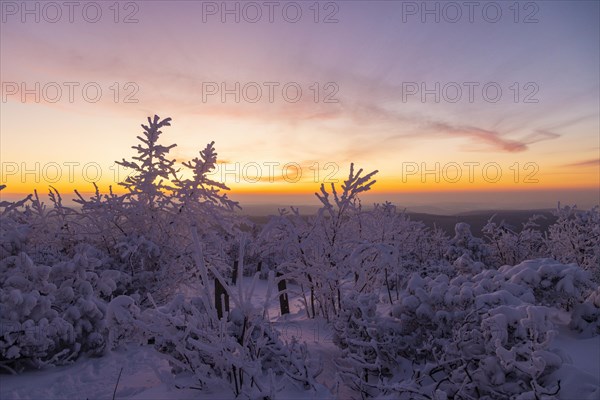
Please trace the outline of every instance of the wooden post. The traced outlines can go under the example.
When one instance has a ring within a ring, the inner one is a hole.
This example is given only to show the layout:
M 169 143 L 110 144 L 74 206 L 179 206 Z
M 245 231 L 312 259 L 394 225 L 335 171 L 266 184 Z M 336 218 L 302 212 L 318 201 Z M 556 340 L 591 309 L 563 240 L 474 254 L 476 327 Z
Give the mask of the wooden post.
M 229 312 L 230 308 L 229 307 L 229 296 L 227 292 L 223 286 L 218 279 L 214 280 L 215 305 L 217 312 L 218 318 L 221 319 L 224 313 L 223 304 L 225 308 L 225 311 Z
M 393 302 L 390 287 L 388 277 L 388 273 L 387 268 L 384 269 L 385 275 L 385 281 L 389 298 L 390 304 L 393 305 Z
M 279 298 L 280 305 L 281 315 L 288 314 L 290 313 L 289 306 L 289 302 L 288 295 L 286 290 L 287 288 L 285 279 L 282 279 L 278 281 L 278 289 L 280 293 Z M 277 274 L 276 274 L 278 278 L 282 276 L 281 272 L 277 272 Z
M 313 281 L 310 275 L 311 274 L 307 274 L 307 277 L 311 286 L 310 287 L 310 295 L 312 314 L 312 318 L 314 318 L 316 317 L 315 308 L 315 299 L 314 290 Z
M 238 260 L 235 260 L 233 265 L 232 280 L 232 284 L 235 285 L 236 285 L 238 272 L 238 264 L 239 264 Z

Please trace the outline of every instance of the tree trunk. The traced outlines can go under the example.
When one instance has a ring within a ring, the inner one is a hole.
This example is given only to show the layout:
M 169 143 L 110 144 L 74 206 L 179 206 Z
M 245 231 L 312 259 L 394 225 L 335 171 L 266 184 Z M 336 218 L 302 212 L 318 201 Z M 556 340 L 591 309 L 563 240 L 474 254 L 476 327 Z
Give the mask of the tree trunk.
M 229 312 L 230 309 L 229 304 L 229 296 L 227 292 L 223 286 L 218 279 L 214 279 L 215 297 L 215 305 L 217 313 L 219 319 L 223 318 L 224 311 Z M 224 305 L 225 310 L 222 309 Z
M 288 314 L 290 313 L 289 306 L 289 301 L 287 291 L 286 292 L 287 287 L 285 279 L 282 279 L 278 281 L 278 289 L 280 293 L 279 296 L 279 301 L 280 305 L 281 315 Z M 277 277 L 281 277 L 282 275 L 281 273 L 277 272 Z
M 390 304 L 393 305 L 392 295 L 391 294 L 390 287 L 388 279 L 388 273 L 387 268 L 384 269 L 385 275 L 385 282 L 389 298 Z
M 315 308 L 315 300 L 313 282 L 311 277 L 309 273 L 307 276 L 309 281 L 311 285 L 310 290 L 310 297 L 312 313 L 312 318 L 314 318 L 316 317 Z
M 236 285 L 238 273 L 238 260 L 235 260 L 233 265 L 232 278 L 232 284 L 235 285 Z

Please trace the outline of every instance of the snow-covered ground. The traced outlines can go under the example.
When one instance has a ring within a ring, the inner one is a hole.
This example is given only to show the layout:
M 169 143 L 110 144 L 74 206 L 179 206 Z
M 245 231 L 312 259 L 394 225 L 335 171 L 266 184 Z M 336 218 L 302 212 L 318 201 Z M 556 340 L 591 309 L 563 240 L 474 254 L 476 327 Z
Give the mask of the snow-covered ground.
M 174 376 L 166 359 L 151 346 L 133 346 L 129 345 L 111 352 L 102 357 L 94 358 L 82 357 L 70 366 L 54 367 L 39 371 L 31 371 L 16 375 L 0 375 L 0 396 L 1 400 L 18 399 L 113 399 L 134 399 L 140 400 L 179 399 L 231 399 L 231 393 L 194 390 L 194 378 L 185 374 Z M 283 399 L 345 399 L 357 396 L 349 387 L 337 384 L 335 359 L 340 356 L 340 350 L 332 343 L 333 331 L 323 318 L 308 319 L 303 309 L 299 288 L 291 283 L 289 290 L 296 295 L 290 296 L 291 315 L 280 316 L 276 297 L 269 302 L 268 311 L 271 322 L 285 340 L 290 340 L 294 337 L 307 344 L 313 357 L 321 360 L 324 368 L 316 380 L 324 386 L 315 393 L 302 392 L 292 389 L 279 392 L 277 398 Z M 564 364 L 555 374 L 562 381 L 558 398 L 562 400 L 600 400 L 600 336 L 586 339 L 579 338 L 565 327 L 561 328 L 551 347 L 560 349 L 571 361 Z M 252 302 L 257 305 L 264 305 L 268 286 L 266 281 L 259 281 L 253 293 Z M 244 278 L 244 287 L 251 284 L 252 278 Z
M 554 340 L 552 347 L 559 349 L 565 354 L 570 361 L 565 363 L 555 374 L 561 381 L 561 387 L 560 398 L 566 400 L 593 400 L 600 399 L 600 336 L 596 336 L 588 339 L 579 339 L 566 329 L 561 329 L 558 336 Z
M 231 393 L 194 390 L 194 378 L 186 374 L 174 376 L 167 360 L 150 345 L 142 346 L 128 345 L 96 358 L 82 357 L 69 366 L 54 367 L 38 371 L 29 371 L 16 375 L 0 374 L 0 399 L 41 399 L 47 400 L 62 399 L 113 399 L 135 399 L 140 400 L 185 399 L 231 399 Z M 331 341 L 332 331 L 323 319 L 307 319 L 302 308 L 299 294 L 290 297 L 291 315 L 280 316 L 278 298 L 272 298 L 268 307 L 268 313 L 274 327 L 281 333 L 283 340 L 290 340 L 294 337 L 307 344 L 317 357 L 321 358 L 325 365 L 318 381 L 324 385 L 315 393 L 299 392 L 292 388 L 286 388 L 277 394 L 279 399 L 296 399 L 299 395 L 306 399 L 333 399 L 331 382 L 334 381 L 335 365 L 333 360 L 338 355 L 338 351 Z M 251 301 L 257 306 L 264 306 L 268 288 L 267 282 L 260 280 L 256 285 Z M 244 286 L 250 286 L 253 278 L 243 278 Z M 194 296 L 194 288 L 186 288 L 184 294 Z M 290 284 L 290 290 L 298 292 L 299 288 Z

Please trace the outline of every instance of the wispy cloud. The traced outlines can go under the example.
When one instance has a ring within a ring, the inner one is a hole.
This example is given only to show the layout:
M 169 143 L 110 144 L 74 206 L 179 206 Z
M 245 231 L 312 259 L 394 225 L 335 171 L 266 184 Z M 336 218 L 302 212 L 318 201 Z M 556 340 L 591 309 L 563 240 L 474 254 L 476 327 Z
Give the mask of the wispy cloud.
M 599 167 L 600 165 L 600 158 L 598 159 L 585 160 L 573 163 L 565 164 L 562 165 L 562 167 Z
M 18 44 L 23 60 L 17 63 L 31 66 L 23 76 L 32 72 L 55 75 L 65 80 L 69 77 L 109 81 L 135 79 L 140 88 L 138 105 L 129 107 L 107 101 L 97 105 L 122 114 L 163 112 L 205 116 L 226 121 L 278 124 L 287 133 L 298 127 L 315 132 L 324 132 L 339 139 L 336 145 L 348 147 L 348 154 L 377 153 L 396 140 L 438 138 L 464 140 L 463 150 L 511 153 L 525 152 L 538 142 L 555 139 L 565 134 L 561 129 L 590 117 L 565 116 L 565 104 L 573 106 L 569 101 L 586 101 L 599 90 L 597 85 L 591 85 L 587 91 L 566 97 L 561 101 L 547 102 L 538 107 L 514 107 L 505 109 L 491 105 L 466 105 L 468 111 L 476 109 L 478 116 L 456 106 L 454 114 L 436 112 L 444 106 L 403 101 L 401 88 L 397 81 L 402 74 L 411 79 L 430 79 L 433 73 L 510 80 L 518 71 L 522 76 L 525 66 L 517 61 L 528 54 L 530 47 L 520 47 L 488 71 L 479 73 L 481 69 L 452 67 L 420 68 L 431 56 L 425 46 L 408 46 L 409 53 L 392 53 L 380 42 L 381 59 L 377 63 L 377 73 L 363 69 L 364 75 L 357 72 L 365 65 L 362 57 L 353 57 L 351 66 L 341 52 L 338 63 L 325 65 L 312 53 L 292 59 L 275 57 L 260 61 L 260 56 L 253 57 L 249 68 L 242 69 L 228 64 L 227 60 L 246 53 L 243 47 L 235 45 L 234 36 L 225 36 L 218 46 L 211 41 L 197 41 L 194 36 L 178 35 L 178 26 L 173 26 L 169 34 L 174 45 L 163 48 L 160 54 L 152 53 L 152 39 L 163 40 L 152 31 L 142 36 L 133 29 L 131 43 L 114 43 L 118 51 L 110 52 L 112 40 L 123 35 L 106 31 L 108 41 L 95 43 L 99 51 L 91 52 L 87 46 L 72 46 L 77 40 L 56 41 L 22 31 L 9 33 L 11 40 Z M 308 91 L 299 103 L 222 103 L 215 96 L 208 104 L 202 101 L 202 83 L 230 76 L 236 70 L 236 78 L 251 77 L 257 81 L 284 79 L 311 82 L 317 80 L 322 84 L 333 78 L 340 88 L 337 104 L 315 103 Z M 5 78 L 12 80 L 23 79 L 18 68 L 4 68 Z M 354 138 L 364 138 L 365 132 L 371 137 L 357 149 L 351 144 Z M 547 116 L 561 113 L 564 121 L 556 123 Z M 320 37 L 311 37 L 317 44 L 324 40 Z M 408 66 L 405 60 L 410 60 L 414 63 Z M 217 53 L 219 57 L 204 56 Z M 271 48 L 265 44 L 264 52 Z M 48 106 L 61 107 L 60 103 Z M 371 44 L 363 49 L 370 50 Z

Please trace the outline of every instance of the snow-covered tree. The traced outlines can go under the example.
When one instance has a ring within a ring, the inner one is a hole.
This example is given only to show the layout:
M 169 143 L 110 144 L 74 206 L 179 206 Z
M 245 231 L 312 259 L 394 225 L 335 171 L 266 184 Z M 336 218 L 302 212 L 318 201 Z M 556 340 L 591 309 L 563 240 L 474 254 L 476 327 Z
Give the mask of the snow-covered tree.
M 162 120 L 156 115 L 152 118 L 148 117 L 148 125 L 141 124 L 144 130 L 143 136 L 137 136 L 138 140 L 143 143 L 131 147 L 139 153 L 130 160 L 117 161 L 117 164 L 133 170 L 120 185 L 127 189 L 126 198 L 135 198 L 136 202 L 151 209 L 155 207 L 164 207 L 165 203 L 171 202 L 167 191 L 172 189 L 171 183 L 176 172 L 174 165 L 176 161 L 168 158 L 169 152 L 177 144 L 163 145 L 158 143 L 161 133 L 161 127 L 170 126 L 171 117 Z
M 377 172 L 377 170 L 363 176 L 363 169 L 356 171 L 351 163 L 349 176 L 342 185 L 340 194 L 334 183 L 331 187 L 331 193 L 326 190 L 325 185 L 321 185 L 320 193 L 315 193 L 322 206 L 315 217 L 308 219 L 302 217 L 297 210 L 292 208 L 292 214 L 283 210 L 279 217 L 273 219 L 265 228 L 262 237 L 274 241 L 278 250 L 270 255 L 277 260 L 283 260 L 277 267 L 280 272 L 290 272 L 294 278 L 301 286 L 303 292 L 305 287 L 311 291 L 308 298 L 304 297 L 307 314 L 313 318 L 318 314 L 328 319 L 339 313 L 343 305 L 343 294 L 342 287 L 344 279 L 352 276 L 351 260 L 355 246 L 360 242 L 359 234 L 359 215 L 361 211 L 358 195 L 369 190 L 376 181 L 371 179 Z
M 575 206 L 567 206 L 561 207 L 560 203 L 555 213 L 558 219 L 555 224 L 551 225 L 548 230 L 548 236 L 546 242 L 551 255 L 563 263 L 576 263 L 583 268 L 589 271 L 596 282 L 600 284 L 600 208 L 597 206 L 588 211 L 580 210 Z
M 180 175 L 175 160 L 169 158 L 170 151 L 177 145 L 162 145 L 160 141 L 163 133 L 161 129 L 171 125 L 171 118 L 161 119 L 156 115 L 148 120 L 148 125 L 142 125 L 144 134 L 137 139 L 142 143 L 132 146 L 138 153 L 129 160 L 124 159 L 117 164 L 132 170 L 125 180 L 119 183 L 126 189 L 126 194 L 118 195 L 111 190 L 102 196 L 96 186 L 96 194 L 87 200 L 77 193 L 88 235 L 100 239 L 99 247 L 104 247 L 119 266 L 132 277 L 129 293 L 140 293 L 142 301 L 146 302 L 145 292 L 150 292 L 160 299 L 164 299 L 196 273 L 192 255 L 192 242 L 188 232 L 191 225 L 197 227 L 207 248 L 205 254 L 219 261 L 223 269 L 228 267 L 223 250 L 237 233 L 237 222 L 232 210 L 239 206 L 222 192 L 229 189 L 223 184 L 210 179 L 210 173 L 216 167 L 217 155 L 212 141 L 200 153 L 200 157 L 181 164 L 192 173 L 190 178 Z

